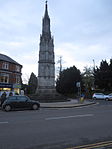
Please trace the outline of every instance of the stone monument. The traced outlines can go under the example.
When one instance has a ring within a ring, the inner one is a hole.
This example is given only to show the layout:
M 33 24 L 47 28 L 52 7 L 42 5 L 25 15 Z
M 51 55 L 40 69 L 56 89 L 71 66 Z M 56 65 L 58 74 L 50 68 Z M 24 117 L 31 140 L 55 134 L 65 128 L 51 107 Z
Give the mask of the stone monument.
M 38 96 L 39 97 L 43 99 L 44 98 L 50 97 L 52 98 L 56 95 L 55 84 L 55 63 L 54 46 L 54 41 L 52 35 L 51 37 L 50 24 L 50 19 L 48 13 L 48 9 L 47 2 L 46 0 L 45 9 L 45 13 L 42 22 L 42 34 L 40 36 L 39 53 L 38 70 L 38 85 L 36 93 Z

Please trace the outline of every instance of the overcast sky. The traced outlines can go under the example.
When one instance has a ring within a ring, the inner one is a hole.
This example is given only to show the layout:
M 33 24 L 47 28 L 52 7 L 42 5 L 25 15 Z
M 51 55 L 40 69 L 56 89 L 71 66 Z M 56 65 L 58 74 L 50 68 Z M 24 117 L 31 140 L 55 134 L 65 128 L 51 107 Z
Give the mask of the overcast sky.
M 48 0 L 48 11 L 51 21 L 51 32 L 54 37 L 54 45 L 56 69 L 58 66 L 57 62 L 60 56 L 62 56 L 63 62 L 63 68 L 69 67 L 74 65 L 82 71 L 85 66 L 93 66 L 93 59 L 95 60 L 95 64 L 98 66 L 101 61 L 106 59 L 108 62 L 112 57 L 112 0 L 52 0 Z M 42 17 L 44 16 L 45 6 L 45 0 L 0 0 L 0 53 L 5 54 L 15 60 L 23 66 L 22 72 L 23 74 L 23 80 L 27 79 L 32 71 L 38 76 L 38 59 L 39 49 L 40 35 L 42 31 Z

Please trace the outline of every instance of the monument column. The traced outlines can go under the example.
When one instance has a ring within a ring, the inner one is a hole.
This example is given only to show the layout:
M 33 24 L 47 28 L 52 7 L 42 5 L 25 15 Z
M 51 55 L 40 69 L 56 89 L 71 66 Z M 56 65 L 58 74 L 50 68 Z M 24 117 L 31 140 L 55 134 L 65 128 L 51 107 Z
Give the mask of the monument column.
M 52 35 L 51 37 L 50 24 L 50 19 L 48 13 L 48 9 L 47 2 L 46 0 L 45 8 L 45 12 L 42 22 L 42 34 L 40 36 L 39 54 L 38 69 L 38 87 L 36 93 L 40 96 L 45 96 L 43 95 L 48 94 L 50 95 L 55 93 L 56 92 L 55 89 L 55 65 L 54 48 L 54 41 Z

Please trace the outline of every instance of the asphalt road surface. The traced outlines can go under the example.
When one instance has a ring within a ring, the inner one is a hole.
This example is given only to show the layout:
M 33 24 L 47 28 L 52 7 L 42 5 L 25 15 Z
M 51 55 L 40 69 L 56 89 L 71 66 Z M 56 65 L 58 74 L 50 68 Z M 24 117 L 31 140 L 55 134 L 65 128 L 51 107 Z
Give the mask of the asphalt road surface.
M 0 149 L 66 149 L 75 147 L 80 145 L 84 145 L 101 142 L 108 141 L 112 141 L 112 101 L 97 101 L 100 103 L 98 104 L 85 107 L 60 109 L 41 109 L 38 111 L 18 111 L 6 112 L 0 111 Z

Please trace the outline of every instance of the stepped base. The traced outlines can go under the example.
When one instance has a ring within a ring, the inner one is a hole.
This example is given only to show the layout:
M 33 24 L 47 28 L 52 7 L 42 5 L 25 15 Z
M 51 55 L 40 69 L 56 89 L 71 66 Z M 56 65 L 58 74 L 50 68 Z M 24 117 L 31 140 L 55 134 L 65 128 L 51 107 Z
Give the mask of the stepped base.
M 65 96 L 58 93 L 57 93 L 55 89 L 42 89 L 37 91 L 39 92 L 34 95 L 30 95 L 30 98 L 37 100 L 41 102 L 56 102 L 63 101 L 67 100 L 67 96 L 66 98 Z
M 55 94 L 56 93 L 56 89 L 54 88 L 52 89 L 38 89 L 36 94 L 40 96 L 43 95 L 51 94 Z

